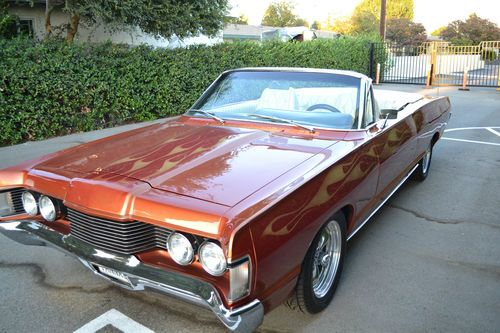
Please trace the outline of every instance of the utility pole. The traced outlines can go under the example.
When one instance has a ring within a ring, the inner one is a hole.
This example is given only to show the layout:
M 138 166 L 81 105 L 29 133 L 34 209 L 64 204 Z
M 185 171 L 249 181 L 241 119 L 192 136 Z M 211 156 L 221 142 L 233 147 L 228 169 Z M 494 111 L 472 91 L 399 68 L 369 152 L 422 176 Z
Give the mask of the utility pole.
M 381 40 L 385 40 L 386 22 L 386 0 L 381 0 L 381 6 L 380 25 L 380 36 Z

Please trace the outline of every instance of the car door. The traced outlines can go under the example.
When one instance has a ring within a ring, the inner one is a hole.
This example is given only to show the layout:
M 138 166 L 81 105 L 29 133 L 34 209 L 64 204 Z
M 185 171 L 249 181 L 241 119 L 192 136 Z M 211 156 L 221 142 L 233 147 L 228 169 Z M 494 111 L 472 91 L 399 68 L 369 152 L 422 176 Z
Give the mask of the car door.
M 416 153 L 416 127 L 414 119 L 411 115 L 405 115 L 404 112 L 398 112 L 398 119 L 389 120 L 381 119 L 377 121 L 377 125 L 380 129 L 377 135 L 379 163 L 379 178 L 376 193 L 380 200 L 384 200 L 398 184 L 407 173 L 415 159 Z

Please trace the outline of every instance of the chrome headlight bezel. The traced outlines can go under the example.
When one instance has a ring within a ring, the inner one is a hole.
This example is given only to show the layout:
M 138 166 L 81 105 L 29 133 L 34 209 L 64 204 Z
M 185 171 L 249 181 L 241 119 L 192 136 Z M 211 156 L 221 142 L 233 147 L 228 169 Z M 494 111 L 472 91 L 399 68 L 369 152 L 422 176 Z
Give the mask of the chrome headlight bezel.
M 40 213 L 45 220 L 49 222 L 52 222 L 56 220 L 58 213 L 58 206 L 57 202 L 48 196 L 44 195 L 41 195 L 38 200 L 38 205 L 40 212 Z
M 190 264 L 194 261 L 195 255 L 195 250 L 192 241 L 185 235 L 181 233 L 177 232 L 172 232 L 169 236 L 166 243 L 168 251 L 171 258 L 179 265 L 186 266 Z M 179 256 L 179 246 L 184 246 L 184 255 Z
M 223 249 L 216 243 L 212 241 L 206 241 L 201 244 L 198 250 L 199 261 L 200 261 L 204 270 L 210 274 L 214 276 L 220 276 L 224 274 L 227 269 L 227 260 L 224 253 Z M 219 266 L 218 268 L 215 266 Z
M 29 191 L 25 191 L 24 193 L 23 191 L 21 198 L 23 206 L 23 208 L 27 214 L 31 216 L 35 216 L 38 215 L 39 209 L 38 202 L 36 194 L 33 193 Z

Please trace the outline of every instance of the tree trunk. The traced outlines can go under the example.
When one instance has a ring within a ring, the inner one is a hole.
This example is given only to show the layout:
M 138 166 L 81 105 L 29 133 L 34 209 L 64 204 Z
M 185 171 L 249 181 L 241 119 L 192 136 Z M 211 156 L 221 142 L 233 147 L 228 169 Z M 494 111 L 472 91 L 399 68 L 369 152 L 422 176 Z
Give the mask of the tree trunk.
M 69 43 L 72 43 L 76 34 L 78 30 L 79 20 L 80 22 L 80 16 L 77 14 L 75 14 L 71 16 L 71 19 L 69 27 L 67 33 L 66 41 Z
M 48 0 L 46 1 L 45 20 L 45 39 L 48 39 L 50 36 L 52 32 L 51 19 L 51 15 L 54 8 L 55 7 L 50 5 L 50 0 Z

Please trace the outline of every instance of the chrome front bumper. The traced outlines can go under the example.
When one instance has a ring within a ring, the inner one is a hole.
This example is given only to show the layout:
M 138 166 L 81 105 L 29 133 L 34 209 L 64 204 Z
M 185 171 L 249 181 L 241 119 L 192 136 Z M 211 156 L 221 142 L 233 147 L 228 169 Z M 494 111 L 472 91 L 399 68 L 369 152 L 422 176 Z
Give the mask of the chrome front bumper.
M 229 310 L 224 306 L 218 293 L 212 285 L 206 282 L 187 276 L 153 267 L 145 264 L 132 255 L 124 255 L 98 249 L 69 235 L 65 235 L 51 229 L 35 221 L 29 220 L 0 222 L 0 233 L 21 244 L 39 246 L 51 246 L 73 256 L 77 257 L 84 265 L 98 275 L 126 289 L 138 291 L 150 288 L 212 310 L 215 314 L 229 330 L 236 332 L 253 332 L 262 322 L 264 314 L 263 306 L 259 300 L 255 300 L 240 308 Z M 128 280 L 126 282 L 101 273 L 98 268 L 99 266 L 121 272 Z

